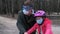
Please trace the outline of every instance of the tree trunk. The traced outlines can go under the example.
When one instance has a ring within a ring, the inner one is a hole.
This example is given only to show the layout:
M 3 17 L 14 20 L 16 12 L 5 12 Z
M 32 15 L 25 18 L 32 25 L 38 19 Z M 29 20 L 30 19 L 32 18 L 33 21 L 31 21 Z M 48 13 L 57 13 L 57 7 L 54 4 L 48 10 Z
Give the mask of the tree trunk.
M 13 0 L 11 0 L 12 4 L 12 17 L 14 17 L 14 4 Z

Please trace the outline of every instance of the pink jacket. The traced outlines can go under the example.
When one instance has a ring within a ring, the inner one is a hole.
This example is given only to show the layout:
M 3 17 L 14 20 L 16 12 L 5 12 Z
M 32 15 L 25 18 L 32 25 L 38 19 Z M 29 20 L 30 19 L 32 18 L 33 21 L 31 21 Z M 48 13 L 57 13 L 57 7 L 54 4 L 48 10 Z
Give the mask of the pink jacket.
M 43 24 L 42 25 L 38 25 L 36 22 L 33 27 L 26 32 L 29 34 L 30 34 L 37 29 L 38 29 L 38 34 L 40 34 L 40 26 L 42 26 L 42 30 L 43 34 L 52 34 L 51 24 L 51 20 L 50 20 L 47 18 L 45 18 L 45 20 Z

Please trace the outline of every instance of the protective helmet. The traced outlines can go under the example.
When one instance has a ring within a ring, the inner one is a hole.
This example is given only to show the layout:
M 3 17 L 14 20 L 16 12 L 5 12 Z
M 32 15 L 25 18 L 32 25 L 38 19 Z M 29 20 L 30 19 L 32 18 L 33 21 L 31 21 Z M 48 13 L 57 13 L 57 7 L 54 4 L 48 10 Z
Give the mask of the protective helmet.
M 33 15 L 36 17 L 37 17 L 40 16 L 38 17 L 42 16 L 46 16 L 45 11 L 41 10 L 39 10 Z

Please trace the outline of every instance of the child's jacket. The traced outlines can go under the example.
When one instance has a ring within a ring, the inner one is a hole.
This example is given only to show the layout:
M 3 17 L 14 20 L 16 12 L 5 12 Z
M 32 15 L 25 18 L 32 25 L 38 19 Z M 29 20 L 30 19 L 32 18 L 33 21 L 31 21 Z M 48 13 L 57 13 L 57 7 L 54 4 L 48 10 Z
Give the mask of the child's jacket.
M 42 27 L 42 33 L 45 34 L 52 34 L 51 24 L 51 20 L 50 20 L 47 18 L 46 17 L 42 25 L 38 25 L 36 22 L 33 27 L 27 31 L 28 33 L 29 34 L 30 34 L 37 29 L 38 29 L 38 34 L 40 34 L 40 27 Z

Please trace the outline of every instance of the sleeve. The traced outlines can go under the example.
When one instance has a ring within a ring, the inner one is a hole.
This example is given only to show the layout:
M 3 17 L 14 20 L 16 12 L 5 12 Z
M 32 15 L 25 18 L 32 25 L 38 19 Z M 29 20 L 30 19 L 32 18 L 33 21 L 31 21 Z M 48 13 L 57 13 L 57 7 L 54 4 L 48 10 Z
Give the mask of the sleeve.
M 36 30 L 37 28 L 37 24 L 35 23 L 33 27 L 26 32 L 29 34 L 30 34 Z
M 18 14 L 17 23 L 22 23 L 22 15 L 20 11 Z
M 49 21 L 48 22 L 47 24 L 46 22 L 46 30 L 45 34 L 52 34 L 51 23 L 53 22 Z
M 21 24 L 23 23 L 21 14 L 19 12 L 18 14 L 17 25 L 18 30 L 24 32 L 25 32 L 25 29 L 23 25 Z

